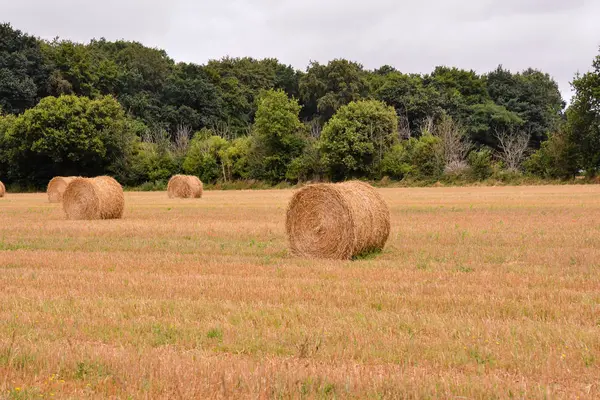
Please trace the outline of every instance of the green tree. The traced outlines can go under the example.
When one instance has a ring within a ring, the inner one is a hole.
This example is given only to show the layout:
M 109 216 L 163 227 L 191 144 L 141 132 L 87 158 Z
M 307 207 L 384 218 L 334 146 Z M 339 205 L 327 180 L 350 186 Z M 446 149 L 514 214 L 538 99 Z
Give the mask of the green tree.
M 592 66 L 592 70 L 582 75 L 577 75 L 572 83 L 575 93 L 572 102 L 567 112 L 567 118 L 571 135 L 571 139 L 576 149 L 578 156 L 578 164 L 584 169 L 588 175 L 596 175 L 600 169 L 600 54 L 595 57 Z
M 7 131 L 7 138 L 9 150 L 8 158 L 15 168 L 12 178 L 17 181 L 39 187 L 45 185 L 50 178 L 59 175 L 87 175 L 92 176 L 107 173 L 117 174 L 124 163 L 124 159 L 130 155 L 135 138 L 135 128 L 113 96 L 101 97 L 95 100 L 70 95 L 66 96 L 45 98 L 37 105 L 16 118 Z
M 489 98 L 486 89 L 486 84 L 484 79 L 471 70 L 470 71 L 442 66 L 438 66 L 431 74 L 424 77 L 424 81 L 426 85 L 432 87 L 440 94 L 439 98 L 440 106 L 456 121 L 466 125 L 470 112 L 470 105 L 485 103 Z
M 324 161 L 334 180 L 339 180 L 352 177 L 375 177 L 381 175 L 381 162 L 385 153 L 398 141 L 398 123 L 396 114 L 394 109 L 379 101 L 373 100 L 363 100 L 342 106 L 328 122 L 323 129 L 321 137 L 321 148 L 323 152 Z
M 281 90 L 270 90 L 262 93 L 259 99 L 253 131 L 253 143 L 250 158 L 251 166 L 254 177 L 274 183 L 285 179 L 287 170 L 291 160 L 300 155 L 304 148 L 306 141 L 302 131 L 303 126 L 298 117 L 301 108 L 296 99 L 289 99 L 285 92 Z
M 592 64 L 592 70 L 582 75 L 577 75 L 573 81 L 573 86 L 575 93 L 571 105 L 567 111 L 567 118 L 571 135 L 571 140 L 576 149 L 579 166 L 584 169 L 588 175 L 596 175 L 600 169 L 600 54 L 597 55 Z
M 532 147 L 538 148 L 541 142 L 547 138 L 548 133 L 556 129 L 562 118 L 561 114 L 565 104 L 563 100 L 557 83 L 547 74 L 530 68 L 520 73 L 514 74 L 500 66 L 486 76 L 487 90 L 492 100 L 498 105 L 515 114 L 523 121 L 520 128 L 531 135 Z
M 495 135 L 498 132 L 511 131 L 516 131 L 522 127 L 525 121 L 516 113 L 508 110 L 503 106 L 497 104 L 491 101 L 487 101 L 483 103 L 472 105 L 470 108 L 471 111 L 466 124 L 469 130 L 469 134 L 472 140 L 480 146 L 488 146 L 494 148 L 498 147 L 497 139 Z
M 35 37 L 25 34 L 18 30 L 13 29 L 11 25 L 3 22 L 0 26 L 0 109 L 7 113 L 20 113 L 36 104 L 42 96 L 46 95 L 46 89 L 51 70 L 41 50 L 40 42 Z
M 204 68 L 212 83 L 221 90 L 223 98 L 223 109 L 224 121 L 235 134 L 242 134 L 253 121 L 257 109 L 258 99 L 262 91 L 272 89 L 281 89 L 289 96 L 298 96 L 298 73 L 291 67 L 280 63 L 277 59 L 271 58 L 260 60 L 247 57 L 243 58 L 236 58 L 226 57 L 220 60 L 211 60 Z
M 44 51 L 47 57 L 52 63 L 54 69 L 51 80 L 48 88 L 52 95 L 73 94 L 89 97 L 94 97 L 100 94 L 98 87 L 100 82 L 105 77 L 100 77 L 97 72 L 99 61 L 88 46 L 70 41 L 63 41 L 56 40 L 43 46 Z
M 179 125 L 185 125 L 194 130 L 198 130 L 215 126 L 222 117 L 222 99 L 220 90 L 212 83 L 203 68 L 194 64 L 179 63 L 175 66 L 172 74 L 167 78 L 161 100 L 163 105 L 162 118 L 172 130 Z
M 407 118 L 410 125 L 411 132 L 415 135 L 419 135 L 421 123 L 427 118 L 430 117 L 436 119 L 440 118 L 443 112 L 440 100 L 440 95 L 436 88 L 432 86 L 425 86 L 422 77 L 416 74 L 410 75 L 402 74 L 397 72 L 393 72 L 388 74 L 382 84 L 376 91 L 376 97 L 380 100 L 394 107 L 399 115 Z
M 312 62 L 307 71 L 300 79 L 300 98 L 304 106 L 303 116 L 310 119 L 318 117 L 323 122 L 328 121 L 339 108 L 353 101 L 361 100 L 369 95 L 369 86 L 366 73 L 361 64 L 342 59 L 331 60 L 327 65 L 322 65 L 317 62 Z

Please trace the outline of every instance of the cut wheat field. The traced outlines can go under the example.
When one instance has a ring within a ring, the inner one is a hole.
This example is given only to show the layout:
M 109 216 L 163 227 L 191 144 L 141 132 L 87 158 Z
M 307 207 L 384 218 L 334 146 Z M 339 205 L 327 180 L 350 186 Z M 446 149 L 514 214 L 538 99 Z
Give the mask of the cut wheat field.
M 294 191 L 206 191 L 201 199 L 168 199 L 166 193 L 126 193 L 126 208 L 123 220 L 99 221 L 66 221 L 60 204 L 48 204 L 46 194 L 11 194 L 0 200 L 0 398 L 20 399 L 47 398 L 260 398 L 600 398 L 600 186 L 379 189 L 391 209 L 392 231 L 383 253 L 352 261 L 327 261 L 296 258 L 288 253 L 285 232 L 285 208 Z

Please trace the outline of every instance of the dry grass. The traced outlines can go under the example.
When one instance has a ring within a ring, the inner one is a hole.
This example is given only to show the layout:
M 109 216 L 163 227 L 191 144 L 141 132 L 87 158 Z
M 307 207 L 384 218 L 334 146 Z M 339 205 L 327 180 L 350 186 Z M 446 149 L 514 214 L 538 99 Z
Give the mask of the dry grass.
M 285 209 L 293 191 L 205 192 L 205 202 L 184 202 L 166 199 L 163 193 L 127 193 L 125 219 L 108 221 L 65 221 L 59 205 L 48 204 L 45 194 L 14 194 L 2 200 L 0 232 L 0 398 L 296 398 L 300 397 L 375 398 L 599 398 L 600 387 L 600 186 L 559 187 L 380 189 L 391 210 L 392 230 L 383 254 L 354 262 L 308 260 L 289 256 L 285 236 Z

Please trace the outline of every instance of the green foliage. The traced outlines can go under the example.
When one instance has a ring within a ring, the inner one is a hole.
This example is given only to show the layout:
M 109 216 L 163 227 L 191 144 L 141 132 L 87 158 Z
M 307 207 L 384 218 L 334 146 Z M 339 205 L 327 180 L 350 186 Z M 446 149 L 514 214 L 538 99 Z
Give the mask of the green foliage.
M 247 57 L 243 58 L 234 58 L 226 57 L 220 60 L 210 60 L 204 69 L 214 85 L 220 89 L 223 99 L 222 113 L 224 120 L 237 135 L 242 134 L 252 122 L 257 109 L 258 99 L 262 91 L 272 89 L 281 89 L 289 96 L 298 96 L 298 79 L 299 73 L 290 66 L 283 65 L 276 59 L 271 58 L 259 60 Z
M 327 65 L 322 65 L 317 62 L 311 62 L 306 74 L 300 78 L 300 97 L 306 107 L 303 113 L 306 118 L 320 117 L 323 122 L 328 121 L 339 108 L 353 101 L 357 101 L 368 96 L 369 90 L 367 75 L 361 64 L 342 59 L 331 60 Z
M 11 25 L 6 23 L 0 23 L 0 110 L 9 113 L 20 113 L 33 106 L 46 94 L 46 88 L 51 69 L 41 50 L 40 42 L 32 36 L 25 34 L 18 30 L 13 29 Z
M 67 96 L 45 98 L 38 105 L 16 118 L 7 130 L 6 139 L 8 147 L 8 159 L 15 168 L 12 172 L 13 180 L 42 186 L 52 177 L 58 175 L 98 175 L 108 172 L 116 172 L 130 153 L 135 139 L 134 127 L 117 101 L 112 97 L 101 97 L 94 101 L 85 97 Z
M 230 144 L 224 139 L 218 136 L 212 135 L 212 131 L 204 130 L 196 134 L 191 142 L 187 153 L 183 162 L 183 169 L 185 173 L 198 176 L 201 181 L 209 183 L 226 178 L 224 167 L 223 155 L 226 151 Z
M 327 123 L 323 129 L 321 139 L 321 149 L 323 153 L 324 162 L 334 180 L 363 176 L 376 177 L 381 175 L 381 164 L 384 155 L 398 140 L 398 124 L 395 110 L 381 102 L 372 100 L 353 102 L 340 108 L 337 112 Z
M 480 150 L 471 152 L 468 157 L 468 162 L 470 167 L 470 171 L 471 177 L 475 180 L 483 180 L 487 179 L 491 177 L 494 171 L 493 167 L 492 152 L 488 149 L 484 149 Z
M 176 159 L 170 150 L 158 145 L 154 143 L 146 143 L 142 142 L 137 144 L 131 163 L 131 176 L 130 180 L 133 182 L 144 182 L 167 181 L 173 175 L 179 172 L 179 167 Z
M 541 148 L 532 154 L 524 163 L 525 168 L 528 173 L 545 178 L 562 179 L 574 178 L 578 172 L 576 147 L 572 142 L 570 136 L 567 131 L 561 130 L 550 135 L 548 139 L 541 144 Z
M 524 124 L 524 120 L 517 114 L 506 109 L 504 106 L 498 105 L 491 101 L 487 101 L 481 104 L 476 104 L 470 107 L 471 113 L 468 122 L 469 131 L 472 140 L 481 145 L 489 146 L 495 148 L 497 147 L 497 140 L 494 135 L 497 132 L 510 131 L 514 131 Z
M 392 106 L 396 109 L 398 115 L 406 117 L 409 122 L 411 130 L 413 134 L 418 134 L 421 123 L 428 117 L 439 118 L 443 111 L 440 101 L 440 94 L 436 88 L 432 86 L 425 86 L 422 76 L 414 74 L 407 75 L 396 72 L 391 72 L 385 76 L 380 86 L 375 93 L 377 98 Z
M 291 160 L 299 156 L 305 147 L 306 141 L 302 131 L 304 127 L 298 117 L 301 108 L 296 99 L 289 99 L 285 92 L 281 90 L 269 90 L 261 94 L 258 104 L 253 132 L 253 140 L 250 158 L 252 173 L 253 177 L 274 183 L 284 180 Z
M 250 152 L 252 141 L 250 137 L 240 137 L 231 141 L 229 146 L 221 150 L 221 156 L 224 167 L 226 181 L 237 180 L 244 180 L 250 178 L 249 152 Z
M 525 164 L 528 173 L 549 178 L 570 178 L 582 167 L 589 176 L 600 172 L 600 54 L 594 61 L 590 72 L 576 76 L 573 85 L 576 94 L 566 114 L 558 85 L 549 75 L 531 68 L 515 73 L 500 67 L 485 75 L 457 68 L 438 66 L 429 74 L 405 74 L 388 65 L 369 72 L 356 62 L 336 58 L 326 64 L 311 62 L 305 74 L 275 59 L 225 58 L 202 65 L 174 62 L 164 50 L 146 47 L 138 42 L 94 40 L 86 45 L 65 40 L 45 41 L 18 31 L 8 24 L 0 24 L 0 114 L 0 176 L 12 186 L 43 187 L 52 175 L 78 175 L 111 174 L 127 185 L 137 186 L 146 181 L 159 186 L 171 175 L 183 170 L 200 176 L 209 184 L 236 186 L 230 181 L 251 179 L 270 184 L 327 179 L 365 178 L 378 179 L 386 174 L 394 179 L 438 180 L 444 167 L 440 160 L 440 141 L 423 130 L 427 122 L 437 126 L 446 114 L 463 127 L 477 147 L 499 150 L 496 133 L 517 131 L 529 134 L 532 154 Z M 500 165 L 493 163 L 487 150 L 471 153 L 469 159 L 471 179 L 485 179 Z M 193 139 L 189 148 L 180 146 L 181 132 L 202 132 Z M 162 132 L 160 141 L 148 140 L 147 132 Z M 496 170 L 493 175 L 512 182 L 513 176 Z M 308 121 L 324 127 L 322 132 L 301 124 Z M 398 144 L 398 136 L 414 138 Z
M 567 111 L 567 117 L 571 136 L 570 139 L 574 145 L 578 156 L 578 165 L 584 169 L 588 175 L 596 175 L 600 169 L 600 54 L 596 56 L 593 62 L 591 71 L 582 75 L 577 75 L 573 82 L 573 86 L 575 93 L 571 105 Z
M 94 97 L 100 94 L 98 87 L 101 79 L 104 81 L 105 77 L 98 74 L 99 60 L 94 54 L 88 46 L 70 41 L 60 41 L 56 40 L 44 46 L 44 50 L 47 57 L 52 62 L 54 69 L 49 89 L 51 95 L 58 96 L 62 94 L 73 94 L 90 97 Z
M 419 139 L 412 138 L 404 143 L 408 162 L 412 167 L 406 176 L 418 180 L 436 180 L 440 178 L 444 169 L 444 164 L 440 139 L 428 133 L 424 133 Z
M 522 121 L 521 125 L 523 130 L 531 135 L 532 142 L 536 147 L 546 138 L 548 133 L 555 129 L 561 118 L 561 112 L 565 105 L 557 84 L 549 75 L 530 68 L 521 73 L 513 74 L 500 66 L 495 70 L 487 75 L 487 86 L 491 99 L 497 104 L 516 114 Z
M 401 180 L 412 173 L 413 167 L 410 163 L 410 158 L 404 143 L 393 146 L 384 156 L 382 163 L 382 171 L 383 175 L 391 177 L 391 178 Z M 415 138 L 410 140 L 416 140 Z
M 311 140 L 306 146 L 302 154 L 291 161 L 286 174 L 286 178 L 292 181 L 298 182 L 315 181 L 321 181 L 326 175 L 327 171 L 323 161 L 318 141 Z
M 470 106 L 477 104 L 485 103 L 489 98 L 486 88 L 485 80 L 473 71 L 468 71 L 456 68 L 452 68 L 443 66 L 438 66 L 431 74 L 424 77 L 425 83 L 439 92 L 440 96 L 439 100 L 442 108 L 456 121 L 464 124 L 468 121 Z

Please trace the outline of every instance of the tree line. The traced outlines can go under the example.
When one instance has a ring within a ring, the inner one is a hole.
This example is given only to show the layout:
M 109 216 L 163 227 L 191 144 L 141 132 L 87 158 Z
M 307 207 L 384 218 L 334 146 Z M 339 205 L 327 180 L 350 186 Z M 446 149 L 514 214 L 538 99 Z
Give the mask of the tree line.
M 591 71 L 573 78 L 574 96 L 567 110 L 556 82 L 546 73 L 532 68 L 514 73 L 500 66 L 485 74 L 441 65 L 428 74 L 408 74 L 388 65 L 371 71 L 350 60 L 336 59 L 324 64 L 313 62 L 302 72 L 275 59 L 225 58 L 201 65 L 175 62 L 164 51 L 129 41 L 93 40 L 86 44 L 63 40 L 46 41 L 19 31 L 7 23 L 0 25 L 0 177 L 7 183 L 24 187 L 43 187 L 52 176 L 112 174 L 124 184 L 163 183 L 173 174 L 182 172 L 197 175 L 206 183 L 252 180 L 274 183 L 358 178 L 376 180 L 385 178 L 421 182 L 444 180 L 471 181 L 528 175 L 552 179 L 571 179 L 582 171 L 594 177 L 600 168 L 600 54 L 594 59 Z

